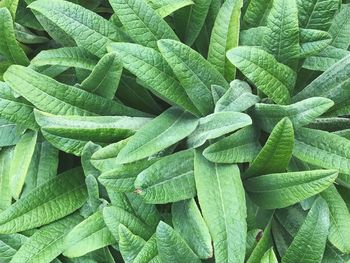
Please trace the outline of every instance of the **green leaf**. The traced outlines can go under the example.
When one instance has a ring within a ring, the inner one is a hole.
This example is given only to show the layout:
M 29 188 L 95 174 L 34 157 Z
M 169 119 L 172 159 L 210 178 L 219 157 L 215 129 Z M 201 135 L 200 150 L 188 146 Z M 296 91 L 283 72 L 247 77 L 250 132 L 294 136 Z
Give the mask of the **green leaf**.
M 22 136 L 20 140 L 15 147 L 13 157 L 11 161 L 10 173 L 11 177 L 10 182 L 10 186 L 12 197 L 16 200 L 18 200 L 23 188 L 25 180 L 29 172 L 30 165 L 34 152 L 37 139 L 37 132 L 32 131 L 28 131 Z
M 29 61 L 25 53 L 17 41 L 15 36 L 15 32 L 13 22 L 10 11 L 6 8 L 0 8 L 0 39 L 1 37 L 0 46 L 0 54 L 2 54 L 11 62 L 15 64 L 28 65 Z
M 206 148 L 203 152 L 205 158 L 212 162 L 219 163 L 240 163 L 249 162 L 253 161 L 260 151 L 261 147 L 257 139 L 259 138 L 258 133 L 253 126 L 249 126 L 238 131 L 227 137 L 222 139 Z
M 302 66 L 303 68 L 311 70 L 321 71 L 325 71 L 338 62 L 350 54 L 350 52 L 346 50 L 340 49 L 329 45 L 327 47 L 317 54 L 306 58 Z
M 133 263 L 136 257 L 142 249 L 146 242 L 145 240 L 138 236 L 133 234 L 129 229 L 122 224 L 120 224 L 119 227 L 119 246 L 120 252 L 123 258 L 125 263 Z
M 120 20 L 129 36 L 137 43 L 145 46 L 153 48 L 157 48 L 157 41 L 161 39 L 178 39 L 176 35 L 168 24 L 158 15 L 156 11 L 151 8 L 144 0 L 109 0 L 110 4 Z
M 83 81 L 79 87 L 85 90 L 96 94 L 102 97 L 109 99 L 113 99 L 117 90 L 122 71 L 122 65 L 120 59 L 113 53 L 108 53 L 102 57 L 93 69 L 91 74 Z
M 338 10 L 339 4 L 339 0 L 297 0 L 298 10 L 299 26 L 303 28 L 315 29 L 322 30 L 328 30 L 332 22 L 333 18 L 335 14 Z
M 143 113 L 118 103 L 87 92 L 76 87 L 60 83 L 53 79 L 36 72 L 31 69 L 16 65 L 12 65 L 7 71 L 4 76 L 4 78 L 11 88 L 29 101 L 40 110 L 54 114 L 71 115 L 117 115 L 140 116 L 144 116 Z
M 294 156 L 303 161 L 323 168 L 330 169 L 337 169 L 340 173 L 344 173 L 350 176 L 350 154 L 349 150 L 350 145 L 350 141 L 338 135 L 323 131 L 305 128 L 301 128 L 295 135 L 295 144 L 293 152 Z
M 274 248 L 271 248 L 266 252 L 265 253 L 261 260 L 261 263 L 278 263 L 278 261 L 273 249 Z
M 146 243 L 135 258 L 133 263 L 150 263 L 148 262 L 156 263 L 160 263 L 160 260 L 158 254 L 157 243 L 156 234 L 154 234 Z
M 0 258 L 1 262 L 8 263 L 10 262 L 13 256 L 20 248 L 25 242 L 27 239 L 27 237 L 21 234 L 12 234 L 8 235 L 0 235 Z
M 205 259 L 209 258 L 213 256 L 213 249 L 211 243 L 211 237 L 207 226 L 204 220 L 201 215 L 199 208 L 198 208 L 194 199 L 190 199 L 185 201 L 177 202 L 172 204 L 172 220 L 175 231 L 179 233 L 187 243 L 190 247 L 200 259 Z
M 49 39 L 44 36 L 40 36 L 35 34 L 31 31 L 25 27 L 17 23 L 14 24 L 16 39 L 20 42 L 26 44 L 41 44 L 45 43 L 49 41 Z
M 340 11 L 337 14 L 334 18 L 328 32 L 329 32 L 332 37 L 331 47 L 332 46 L 338 48 L 344 49 L 348 49 L 350 42 L 350 5 L 346 4 L 347 5 L 341 5 Z
M 329 99 L 321 97 L 313 97 L 288 105 L 282 105 L 259 103 L 255 104 L 253 112 L 254 119 L 259 126 L 261 128 L 265 131 L 270 132 L 273 128 L 282 118 L 287 117 L 292 122 L 295 129 L 305 126 L 315 121 L 317 117 L 321 116 L 323 114 L 335 104 Z
M 327 203 L 329 208 L 330 220 L 330 225 L 328 239 L 332 245 L 344 253 L 349 253 L 350 249 L 350 216 L 349 211 L 344 201 L 338 192 L 334 185 L 327 189 L 320 194 L 325 199 Z
M 133 192 L 135 189 L 134 182 L 138 174 L 153 164 L 157 159 L 153 159 L 151 160 L 141 160 L 131 163 L 117 165 L 112 169 L 102 173 L 98 179 L 100 183 L 106 187 L 111 188 L 119 192 Z
M 350 92 L 348 92 L 347 88 L 350 84 L 348 77 L 350 70 L 350 56 L 348 56 L 335 64 L 305 87 L 303 90 L 293 97 L 293 101 L 296 102 L 308 98 L 317 96 L 331 99 L 335 104 L 330 110 L 327 114 L 332 116 L 345 115 L 350 111 L 347 105 L 347 101 L 350 97 Z
M 104 222 L 102 210 L 96 212 L 77 225 L 71 230 L 69 232 L 64 239 L 64 249 L 63 254 L 68 257 L 73 258 L 82 256 L 90 252 L 106 246 L 111 245 L 116 243 L 116 241 Z
M 169 0 L 146 0 L 149 5 L 157 12 L 157 14 L 164 18 L 170 15 L 177 10 L 178 10 L 186 6 L 192 5 L 194 4 L 192 0 L 180 0 L 173 2 L 175 1 Z
M 252 124 L 252 121 L 248 115 L 243 113 L 233 112 L 228 111 L 226 112 L 217 112 L 209 115 L 200 119 L 199 120 L 199 124 L 195 131 L 188 137 L 187 141 L 187 145 L 194 148 L 198 147 L 204 144 L 208 140 L 217 138 L 228 133 L 232 132 L 241 128 Z
M 1 119 L 0 117 L 0 147 L 11 146 L 17 144 L 21 136 L 20 135 L 21 130 L 20 127 L 15 124 L 11 123 L 4 119 Z
M 131 136 L 151 119 L 150 118 L 115 116 L 69 116 L 55 115 L 35 110 L 35 115 L 37 123 L 38 123 L 45 138 L 57 148 L 68 153 L 71 153 L 80 156 L 83 148 L 88 141 L 92 141 L 99 144 L 103 144 L 115 142 Z
M 264 255 L 272 245 L 271 225 L 271 221 L 270 220 L 268 224 L 265 228 L 262 234 L 262 237 L 260 234 L 258 238 L 259 238 L 258 242 L 253 251 L 246 262 L 249 263 L 261 263 L 261 260 Z
M 198 111 L 194 106 L 180 83 L 176 79 L 172 70 L 163 57 L 156 50 L 139 45 L 130 43 L 114 43 L 109 46 L 108 50 L 111 52 L 116 52 L 122 61 L 124 67 L 135 75 L 146 84 L 146 88 L 149 89 L 158 96 L 173 105 L 177 105 L 197 115 Z
M 299 44 L 299 34 L 298 15 L 298 11 L 297 7 L 296 0 L 273 0 L 272 8 L 267 18 L 267 27 L 271 30 L 270 33 L 265 35 L 263 41 L 263 45 L 266 50 L 270 53 L 274 55 L 277 61 L 285 63 L 290 61 L 292 59 L 299 56 L 300 49 Z
M 16 202 L 0 214 L 0 233 L 14 233 L 34 228 L 47 224 L 63 217 L 73 212 L 82 206 L 86 200 L 87 194 L 81 168 L 76 168 L 65 172 L 38 187 L 32 192 Z
M 308 56 L 320 54 L 318 53 L 323 50 L 330 44 L 332 40 L 332 36 L 328 33 L 327 32 L 313 29 L 306 29 L 300 28 L 300 44 L 301 52 L 300 57 L 304 57 L 308 60 Z M 303 66 L 304 68 L 304 63 Z
M 19 0 L 4 0 L 0 3 L 0 7 L 2 7 L 2 6 L 7 8 L 10 12 L 14 20 L 15 18 L 17 9 L 19 2 Z
M 43 227 L 32 235 L 21 247 L 11 260 L 11 263 L 43 263 L 50 262 L 56 258 L 60 254 L 61 254 L 64 248 L 64 237 L 74 226 L 80 222 L 82 218 L 76 214 L 63 218 L 48 225 Z
M 120 163 L 127 163 L 142 159 L 150 156 L 170 146 L 183 139 L 193 132 L 199 122 L 192 115 L 177 108 L 170 108 L 141 128 L 130 140 L 127 144 L 120 152 L 116 160 Z
M 207 60 L 194 50 L 178 41 L 170 40 L 160 40 L 158 43 L 158 47 L 163 56 L 172 69 L 191 100 L 201 114 L 205 115 L 213 112 L 214 106 L 213 100 L 211 94 L 210 88 L 212 84 L 220 85 L 226 88 L 228 85 L 226 81 L 223 77 Z
M 200 260 L 177 232 L 167 224 L 161 221 L 157 227 L 156 233 L 157 241 L 157 245 L 160 258 L 162 262 L 176 263 L 191 262 L 196 263 L 200 263 Z
M 31 3 L 28 7 L 48 20 L 50 24 L 57 28 L 73 39 L 78 46 L 84 48 L 96 56 L 101 57 L 106 53 L 106 46 L 114 41 L 122 41 L 126 38 L 122 31 L 116 27 L 111 23 L 95 13 L 80 6 L 63 0 L 38 0 Z
M 4 210 L 11 205 L 12 201 L 11 180 L 10 168 L 11 166 L 11 161 L 13 157 L 13 148 L 10 148 L 6 149 L 2 149 L 0 152 L 0 193 L 1 191 L 0 200 L 0 211 Z
M 267 209 L 273 209 L 287 207 L 317 194 L 321 192 L 333 184 L 338 174 L 337 170 L 314 170 L 310 171 L 282 173 L 266 174 L 246 180 L 244 185 L 249 193 L 250 198 L 261 207 Z
M 243 5 L 243 1 L 229 0 L 224 2 L 219 11 L 217 15 L 211 36 L 208 54 L 208 60 L 227 80 L 231 80 L 235 78 L 235 69 L 226 57 L 226 52 L 234 47 L 238 46 L 239 39 L 240 21 L 241 9 Z
M 281 172 L 285 171 L 291 158 L 294 144 L 294 133 L 293 126 L 291 122 L 288 118 L 284 118 L 276 124 L 264 146 L 246 171 L 245 174 L 246 177 L 254 176 L 271 173 Z
M 256 85 L 258 89 L 265 93 L 270 99 L 279 104 L 288 104 L 290 101 L 290 96 L 289 91 L 293 88 L 295 80 L 295 74 L 291 69 L 284 65 L 277 62 L 273 56 L 265 51 L 254 47 L 238 47 L 228 51 L 227 55 L 228 59 L 248 78 Z
M 266 21 L 272 7 L 273 1 L 274 0 L 256 0 L 254 1 L 250 1 L 245 14 L 243 18 L 244 24 L 248 27 L 256 27 L 261 26 L 266 24 Z
M 215 107 L 215 112 L 232 111 L 241 112 L 246 110 L 252 106 L 260 100 L 258 96 L 254 95 L 250 87 L 246 82 L 238 80 L 234 80 L 234 81 L 230 83 L 230 87 L 222 97 L 216 102 Z
M 14 123 L 26 128 L 29 128 L 33 130 L 37 130 L 38 126 L 35 121 L 33 110 L 33 106 L 32 106 L 22 98 L 16 98 L 13 93 L 10 87 L 4 82 L 0 82 L 0 108 L 1 106 L 0 116 L 5 119 L 12 123 Z
M 314 203 L 311 208 L 308 214 L 291 244 L 282 258 L 282 263 L 306 262 L 314 263 L 321 262 L 326 244 L 329 227 L 330 226 L 329 211 L 327 204 L 322 198 L 318 198 Z
M 211 1 L 203 0 L 192 0 L 194 4 L 186 8 L 182 9 L 175 13 L 174 17 L 175 19 L 175 26 L 177 31 L 179 31 L 179 35 L 181 35 L 182 42 L 191 47 L 195 41 L 200 33 L 201 30 L 205 22 L 206 17 L 208 13 Z
M 31 65 L 38 66 L 54 65 L 68 67 L 74 67 L 84 69 L 92 70 L 97 63 L 98 59 L 97 57 L 93 55 L 85 49 L 80 47 L 62 47 L 64 48 L 53 49 L 41 51 L 40 53 L 31 60 Z
M 58 150 L 52 146 L 49 142 L 44 140 L 36 143 L 34 152 L 31 161 L 24 187 L 22 194 L 23 197 L 32 191 L 37 187 L 51 179 L 53 179 L 57 175 L 58 161 L 59 163 L 58 156 Z
M 137 177 L 134 184 L 136 189 L 136 193 L 142 196 L 145 202 L 159 204 L 174 202 L 187 199 L 195 196 L 196 192 L 193 171 L 193 150 L 186 150 L 164 157 L 140 173 Z
M 119 241 L 119 224 L 123 224 L 125 226 L 136 235 L 141 237 L 147 241 L 152 235 L 155 229 L 150 228 L 149 226 L 142 222 L 139 218 L 132 214 L 126 211 L 121 208 L 114 206 L 110 206 L 103 209 L 103 217 L 106 224 L 108 228 L 116 240 Z
M 236 165 L 228 165 L 211 163 L 204 158 L 200 152 L 196 152 L 194 163 L 194 172 L 199 202 L 205 222 L 206 222 L 213 240 L 215 258 L 219 262 L 243 262 L 245 255 L 245 248 L 247 227 L 246 222 L 246 207 L 244 191 L 240 176 L 239 170 Z

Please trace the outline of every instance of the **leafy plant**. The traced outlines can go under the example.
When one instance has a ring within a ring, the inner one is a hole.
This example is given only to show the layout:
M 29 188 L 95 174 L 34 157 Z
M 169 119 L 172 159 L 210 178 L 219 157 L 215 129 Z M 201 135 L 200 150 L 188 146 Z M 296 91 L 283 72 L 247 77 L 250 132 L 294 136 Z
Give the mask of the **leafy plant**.
M 0 0 L 0 263 L 106 263 L 122 262 L 133 263 L 244 263 L 345 263 L 350 261 L 350 37 L 350 0 L 29 0 Z

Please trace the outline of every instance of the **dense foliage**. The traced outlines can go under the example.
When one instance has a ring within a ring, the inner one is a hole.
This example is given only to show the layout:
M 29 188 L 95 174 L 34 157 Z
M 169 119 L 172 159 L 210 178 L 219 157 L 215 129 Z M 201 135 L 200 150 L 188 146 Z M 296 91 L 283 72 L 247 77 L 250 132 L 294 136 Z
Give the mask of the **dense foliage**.
M 350 4 L 347 0 L 55 0 L 1 0 L 0 8 L 0 263 L 69 263 L 73 262 L 182 263 L 212 262 L 223 263 L 350 263 L 350 159 Z

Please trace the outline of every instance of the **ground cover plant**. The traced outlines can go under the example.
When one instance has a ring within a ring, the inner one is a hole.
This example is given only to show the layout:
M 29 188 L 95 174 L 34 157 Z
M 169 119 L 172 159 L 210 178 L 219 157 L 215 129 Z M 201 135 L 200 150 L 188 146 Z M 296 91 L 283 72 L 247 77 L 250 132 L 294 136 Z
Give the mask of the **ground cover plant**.
M 350 4 L 348 0 L 96 0 L 1 0 L 0 8 L 0 263 L 23 263 L 75 262 L 180 263 L 213 262 L 222 263 L 340 263 L 350 262 L 350 83 Z

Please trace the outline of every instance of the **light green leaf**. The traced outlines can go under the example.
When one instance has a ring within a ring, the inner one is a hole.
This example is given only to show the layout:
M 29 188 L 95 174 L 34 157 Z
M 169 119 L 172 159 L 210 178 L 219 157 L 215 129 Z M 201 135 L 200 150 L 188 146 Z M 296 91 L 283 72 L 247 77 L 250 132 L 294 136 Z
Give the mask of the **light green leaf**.
M 295 78 L 295 74 L 291 69 L 284 65 L 277 62 L 275 58 L 270 54 L 263 50 L 255 47 L 238 47 L 228 51 L 227 55 L 228 59 L 248 78 L 263 92 L 271 99 L 275 102 L 281 104 L 288 104 L 290 101 L 290 97 L 289 90 L 293 89 Z
M 308 59 L 309 56 L 319 54 L 319 52 L 323 50 L 330 44 L 332 40 L 332 36 L 328 33 L 327 32 L 313 29 L 306 29 L 300 28 L 300 44 L 301 52 L 300 57 L 304 57 Z
M 123 41 L 126 37 L 119 29 L 107 20 L 93 12 L 78 5 L 62 0 L 39 0 L 32 2 L 29 6 L 32 10 L 44 17 L 44 19 L 48 20 L 51 25 L 63 32 L 74 40 L 77 45 L 84 48 L 96 56 L 101 57 L 106 53 L 106 46 L 114 41 Z
M 315 29 L 322 30 L 328 30 L 331 24 L 333 18 L 335 14 L 338 10 L 339 4 L 339 0 L 297 0 L 298 10 L 299 26 L 303 28 Z
M 27 174 L 22 196 L 26 195 L 42 184 L 53 178 L 57 175 L 58 161 L 59 163 L 58 156 L 58 150 L 52 146 L 49 142 L 44 140 L 36 143 L 30 166 Z M 23 152 L 20 153 L 23 154 Z
M 256 103 L 260 100 L 258 96 L 254 95 L 250 87 L 246 82 L 238 80 L 234 80 L 234 81 L 230 83 L 230 87 L 222 97 L 216 102 L 215 107 L 215 112 L 231 111 L 240 112 L 245 111 Z
M 270 53 L 274 55 L 277 61 L 285 63 L 288 62 L 290 63 L 292 58 L 298 57 L 300 52 L 299 41 L 298 9 L 297 8 L 296 0 L 273 0 L 272 8 L 267 18 L 267 27 L 271 30 L 270 34 L 267 34 L 264 36 L 263 43 L 264 48 Z
M 113 99 L 117 90 L 122 71 L 122 65 L 120 59 L 113 53 L 108 53 L 102 57 L 93 69 L 91 74 L 83 81 L 79 87 L 85 90 L 96 94 L 102 97 L 109 99 Z
M 14 153 L 11 161 L 10 176 L 11 174 L 10 185 L 12 196 L 15 200 L 18 200 L 22 191 L 26 177 L 30 172 L 29 170 L 31 161 L 33 156 L 37 139 L 37 132 L 31 131 L 27 131 L 21 138 L 14 149 Z
M 112 234 L 117 241 L 119 240 L 119 224 L 123 224 L 125 226 L 136 235 L 141 237 L 147 241 L 152 235 L 155 229 L 149 228 L 151 227 L 147 225 L 137 217 L 133 214 L 126 211 L 121 208 L 114 206 L 110 206 L 103 209 L 103 216 L 105 223 Z
M 96 143 L 102 144 L 115 142 L 126 138 L 132 135 L 151 120 L 149 118 L 116 116 L 70 116 L 54 115 L 35 110 L 35 115 L 37 123 L 40 125 L 42 133 L 47 140 L 60 150 L 77 155 L 81 155 L 83 148 L 88 141 L 92 141 Z
M 306 58 L 302 66 L 303 68 L 311 70 L 321 71 L 325 71 L 327 70 L 335 64 L 350 54 L 350 52 L 346 50 L 340 49 L 329 45 L 327 47 L 317 54 Z
M 330 226 L 329 211 L 327 204 L 322 198 L 316 199 L 303 223 L 300 228 L 293 240 L 291 244 L 282 258 L 282 263 L 307 262 L 313 263 L 321 262 L 326 244 L 329 227 Z
M 332 37 L 331 47 L 332 46 L 338 48 L 347 50 L 350 44 L 350 4 L 341 5 L 341 6 L 340 10 L 334 18 L 328 32 Z
M 35 34 L 31 31 L 25 27 L 20 24 L 16 23 L 15 22 L 14 26 L 16 38 L 18 41 L 24 44 L 42 44 L 48 42 L 49 40 L 48 38 L 44 36 L 40 36 Z
M 214 106 L 213 100 L 211 94 L 210 88 L 212 84 L 220 85 L 227 88 L 228 84 L 224 78 L 207 60 L 194 50 L 178 41 L 170 40 L 160 40 L 158 43 L 158 48 L 172 69 L 191 100 L 200 113 L 203 115 L 213 112 Z
M 33 110 L 33 106 L 31 105 L 22 98 L 16 98 L 13 93 L 10 87 L 4 82 L 0 82 L 0 108 L 1 106 L 0 116 L 5 119 L 12 123 L 14 123 L 26 128 L 29 128 L 33 130 L 37 130 L 38 126 L 35 121 Z
M 63 254 L 68 257 L 73 258 L 82 256 L 90 252 L 106 246 L 111 245 L 116 243 L 116 241 L 104 222 L 102 210 L 96 212 L 74 227 L 66 236 L 64 240 L 64 249 Z
M 177 232 L 167 224 L 161 221 L 157 227 L 156 233 L 158 250 L 161 262 L 178 263 L 188 262 L 199 263 L 202 261 L 198 258 L 187 244 Z
M 6 7 L 10 12 L 14 20 L 15 18 L 17 9 L 19 2 L 19 0 L 2 0 L 1 4 L 0 2 L 0 7 Z
M 335 104 L 329 99 L 321 97 L 313 97 L 288 105 L 283 105 L 269 104 L 259 103 L 255 104 L 253 113 L 254 119 L 259 126 L 265 131 L 270 132 L 273 128 L 282 118 L 287 117 L 292 122 L 295 129 L 305 126 L 314 121 L 323 114 L 330 108 Z
M 12 146 L 13 145 L 17 144 L 17 143 L 21 137 L 21 130 L 20 126 L 17 126 L 17 125 L 7 121 L 8 120 L 2 119 L 0 117 L 0 147 Z
M 327 203 L 329 208 L 330 218 L 330 225 L 328 239 L 332 245 L 336 247 L 339 250 L 344 253 L 349 253 L 350 249 L 350 216 L 349 211 L 344 201 L 338 192 L 334 185 L 327 189 L 320 194 L 325 199 Z
M 4 210 L 11 205 L 12 201 L 11 181 L 11 175 L 10 173 L 11 161 L 13 157 L 13 148 L 9 148 L 5 149 L 0 150 L 0 193 L 1 191 L 0 200 L 0 211 Z
M 82 218 L 76 214 L 63 218 L 48 225 L 43 227 L 32 235 L 21 247 L 11 260 L 11 263 L 45 263 L 50 262 L 56 258 L 60 254 L 61 254 L 64 248 L 64 237 L 74 226 L 80 222 Z
M 249 162 L 253 161 L 260 151 L 261 147 L 258 141 L 259 135 L 255 128 L 253 126 L 249 126 L 238 131 L 227 137 L 222 139 L 206 148 L 203 152 L 205 158 L 212 162 L 219 163 L 240 163 Z
M 260 27 L 255 27 L 240 31 L 240 35 L 239 44 L 241 46 L 249 46 L 262 47 L 263 40 L 265 35 L 270 33 L 271 30 L 268 27 L 264 26 L 258 26 Z M 255 2 L 259 2 L 257 1 L 252 1 L 252 3 Z
M 246 219 L 246 207 L 244 191 L 240 176 L 239 170 L 236 165 L 227 165 L 211 163 L 204 158 L 200 152 L 196 152 L 194 164 L 194 172 L 199 202 L 205 222 L 206 222 L 213 240 L 215 258 L 219 262 L 235 263 L 244 261 L 245 254 L 246 234 L 247 230 Z
M 157 12 L 157 14 L 164 18 L 170 15 L 177 10 L 182 8 L 186 6 L 192 5 L 194 4 L 192 0 L 180 0 L 176 1 L 170 0 L 146 0 L 149 5 Z
M 198 111 L 194 106 L 186 93 L 184 89 L 175 77 L 172 70 L 163 57 L 156 50 L 139 45 L 130 43 L 114 43 L 109 46 L 108 50 L 111 52 L 116 52 L 122 61 L 124 67 L 135 75 L 146 84 L 146 88 L 149 89 L 158 96 L 173 105 L 177 105 L 197 115 L 198 115 Z
M 129 36 L 137 43 L 145 46 L 153 48 L 157 48 L 157 41 L 161 39 L 178 39 L 176 35 L 169 25 L 158 15 L 156 11 L 151 8 L 144 0 L 109 0 L 110 4 L 120 20 Z
M 244 24 L 248 27 L 256 27 L 266 25 L 266 21 L 272 7 L 273 1 L 273 0 L 257 0 L 253 1 L 250 1 L 245 14 L 243 18 Z
M 141 172 L 146 169 L 154 163 L 158 159 L 153 159 L 151 160 L 140 160 L 135 162 L 117 165 L 112 169 L 102 173 L 98 179 L 100 183 L 106 187 L 113 189 L 119 192 L 132 192 L 135 190 L 134 183 L 137 176 Z
M 72 67 L 91 70 L 94 68 L 98 61 L 97 57 L 93 55 L 85 49 L 80 47 L 62 47 L 64 48 L 53 49 L 41 51 L 40 53 L 31 60 L 31 65 L 38 66 L 54 65 L 66 67 Z
M 104 147 L 93 154 L 91 158 L 91 162 L 96 168 L 102 172 L 105 172 L 119 167 L 119 165 L 116 161 L 118 155 L 121 149 L 128 143 L 129 139 L 130 138 L 123 140 L 116 143 L 109 144 L 108 146 Z
M 330 169 L 337 169 L 341 173 L 345 174 L 350 175 L 350 153 L 349 149 L 350 145 L 350 141 L 338 135 L 323 131 L 305 128 L 301 128 L 295 135 L 295 144 L 293 152 L 294 156 L 303 161 L 323 168 Z
M 246 171 L 244 175 L 247 177 L 254 176 L 271 173 L 281 172 L 285 171 L 291 158 L 294 144 L 294 133 L 293 126 L 291 122 L 288 118 L 284 118 L 276 124 L 264 146 Z
M 226 111 L 228 112 L 217 112 L 209 115 L 200 119 L 199 120 L 199 124 L 195 131 L 188 137 L 187 141 L 187 145 L 194 148 L 198 147 L 204 144 L 207 140 L 217 138 L 228 133 L 232 132 L 241 128 L 252 124 L 252 120 L 250 119 L 249 115 L 243 113 Z
M 119 224 L 119 246 L 120 252 L 125 262 L 126 263 L 133 263 L 136 257 L 142 249 L 146 242 L 145 240 L 138 236 L 133 234 L 129 229 L 122 224 Z
M 188 46 L 192 46 L 195 41 L 200 33 L 201 30 L 205 22 L 206 17 L 208 13 L 211 1 L 205 0 L 192 0 L 194 4 L 183 9 L 182 9 L 175 13 L 174 17 L 175 21 L 175 27 L 181 37 L 182 41 Z
M 195 196 L 196 192 L 193 171 L 193 150 L 186 150 L 164 157 L 140 173 L 137 177 L 134 184 L 136 189 L 136 193 L 142 196 L 145 202 L 159 204 L 174 202 L 187 199 Z
M 227 90 L 223 87 L 218 85 L 213 84 L 215 85 L 211 85 L 211 91 L 214 103 L 215 105 L 221 97 L 225 94 Z
M 177 108 L 170 108 L 141 128 L 130 140 L 127 144 L 120 152 L 116 160 L 120 163 L 127 163 L 142 159 L 150 156 L 170 146 L 183 139 L 193 132 L 199 122 L 192 115 Z
M 226 57 L 226 52 L 231 49 L 237 46 L 239 41 L 240 21 L 241 9 L 243 5 L 243 1 L 241 0 L 238 1 L 234 0 L 229 0 L 224 2 L 219 11 L 216 18 L 214 26 L 212 31 L 211 36 L 208 54 L 208 60 L 227 80 L 231 80 L 235 78 L 235 69 L 231 63 Z
M 172 204 L 172 220 L 175 231 L 179 233 L 199 258 L 204 259 L 209 258 L 213 256 L 213 249 L 211 243 L 211 237 L 208 228 L 194 199 L 190 199 L 185 201 L 177 202 Z
M 246 180 L 244 185 L 249 193 L 250 198 L 261 207 L 267 209 L 273 209 L 287 207 L 317 194 L 321 192 L 333 184 L 338 174 L 337 170 L 314 170 L 310 171 L 282 173 L 266 174 Z
M 20 46 L 16 39 L 15 34 L 13 22 L 10 11 L 6 8 L 0 8 L 0 39 L 1 37 L 0 46 L 0 54 L 4 55 L 9 61 L 15 64 L 28 65 L 29 61 L 25 53 Z
M 63 217 L 73 212 L 82 206 L 86 200 L 87 194 L 84 182 L 84 177 L 81 168 L 76 168 L 65 172 L 38 187 L 32 192 L 16 202 L 0 214 L 0 233 L 13 233 L 35 228 L 47 224 Z
M 143 116 L 146 114 L 133 109 L 118 103 L 90 93 L 73 86 L 60 83 L 53 79 L 36 72 L 31 69 L 16 65 L 12 65 L 7 71 L 4 76 L 4 78 L 11 88 L 32 103 L 40 110 L 54 114 L 71 115 L 109 115 Z
M 146 243 L 138 254 L 135 258 L 133 263 L 150 263 L 148 262 L 155 263 L 160 263 L 160 260 L 158 254 L 157 243 L 156 234 L 154 234 Z
M 272 247 L 266 252 L 265 253 L 261 260 L 261 263 L 278 263 L 277 257 L 276 256 Z

